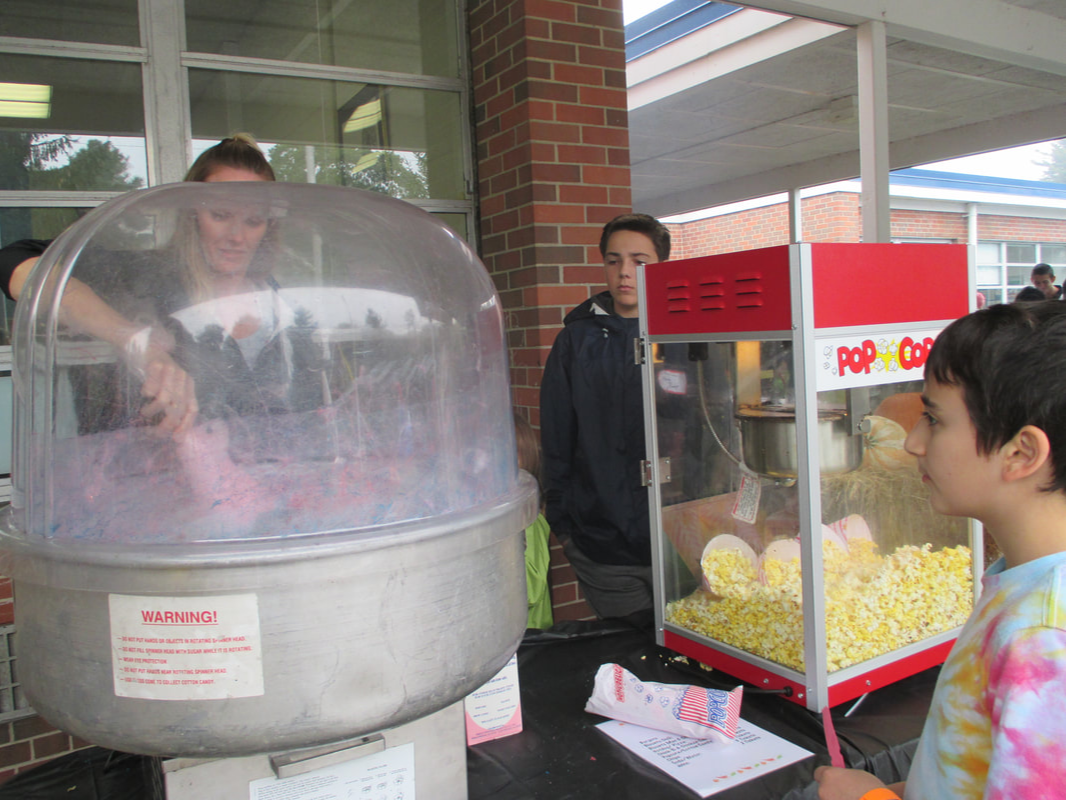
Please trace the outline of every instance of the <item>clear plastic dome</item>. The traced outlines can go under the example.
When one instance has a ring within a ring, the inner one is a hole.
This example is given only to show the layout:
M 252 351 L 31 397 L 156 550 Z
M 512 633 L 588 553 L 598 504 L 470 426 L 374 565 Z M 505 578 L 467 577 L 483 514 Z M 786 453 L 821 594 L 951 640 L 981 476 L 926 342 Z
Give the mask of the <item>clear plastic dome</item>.
M 413 205 L 358 190 L 291 184 L 254 182 L 168 185 L 127 194 L 94 210 L 49 247 L 25 288 L 15 318 L 16 447 L 13 509 L 17 526 L 29 540 L 139 548 L 216 541 L 279 540 L 319 533 L 363 531 L 483 508 L 515 494 L 518 480 L 501 308 L 491 280 L 473 252 L 452 230 Z

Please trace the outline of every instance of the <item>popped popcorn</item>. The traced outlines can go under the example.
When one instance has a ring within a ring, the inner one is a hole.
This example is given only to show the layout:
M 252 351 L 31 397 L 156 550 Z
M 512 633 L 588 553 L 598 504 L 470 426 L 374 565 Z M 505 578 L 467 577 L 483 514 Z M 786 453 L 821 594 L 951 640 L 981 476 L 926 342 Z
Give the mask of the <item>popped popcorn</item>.
M 823 541 L 824 585 L 827 637 L 827 666 L 831 672 L 875 657 L 963 624 L 972 609 L 973 593 L 970 547 L 960 546 L 933 551 L 931 545 L 898 547 L 891 555 L 881 556 L 874 541 L 852 540 L 847 551 L 830 541 Z M 748 558 L 730 549 L 706 552 L 701 564 L 714 595 L 701 590 L 667 605 L 666 618 L 672 623 L 794 669 L 804 672 L 801 572 L 799 559 L 764 561 L 760 579 L 745 568 Z
M 724 596 L 746 597 L 748 593 L 748 588 L 756 576 L 756 570 L 751 558 L 738 549 L 725 549 L 719 550 L 707 549 L 702 557 L 701 565 L 709 590 L 714 594 Z

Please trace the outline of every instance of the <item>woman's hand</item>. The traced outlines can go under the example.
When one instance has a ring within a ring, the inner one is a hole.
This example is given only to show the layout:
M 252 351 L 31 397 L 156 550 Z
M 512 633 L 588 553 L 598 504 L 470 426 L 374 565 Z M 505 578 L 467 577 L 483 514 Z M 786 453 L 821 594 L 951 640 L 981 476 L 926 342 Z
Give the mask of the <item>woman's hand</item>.
M 174 344 L 172 338 L 164 331 L 154 328 L 145 328 L 130 337 L 123 350 L 126 362 L 143 376 L 141 395 L 149 400 L 141 409 L 142 416 L 149 420 L 163 414 L 157 426 L 160 431 L 179 437 L 191 428 L 196 420 L 198 409 L 194 379 L 174 361 L 170 354 Z
M 819 800 L 859 800 L 864 794 L 872 789 L 885 786 L 883 782 L 870 773 L 860 770 L 826 766 L 819 766 L 814 773 L 814 778 L 819 784 Z
M 190 429 L 195 422 L 198 412 L 194 380 L 165 353 L 145 365 L 145 378 L 140 393 L 150 401 L 141 408 L 141 414 L 146 418 L 151 418 L 162 412 L 163 416 L 157 426 L 160 430 L 178 437 Z

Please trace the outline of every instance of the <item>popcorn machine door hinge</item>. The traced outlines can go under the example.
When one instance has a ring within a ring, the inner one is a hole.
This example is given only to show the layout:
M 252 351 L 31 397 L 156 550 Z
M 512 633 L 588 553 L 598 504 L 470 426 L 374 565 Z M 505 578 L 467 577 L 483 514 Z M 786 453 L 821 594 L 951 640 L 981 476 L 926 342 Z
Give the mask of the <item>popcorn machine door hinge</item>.
M 653 485 L 654 477 L 652 466 L 652 462 L 647 460 L 640 461 L 642 480 L 642 485 L 647 487 Z M 658 463 L 659 469 L 660 483 L 670 483 L 671 479 L 671 466 L 669 457 L 660 458 Z
M 634 363 L 638 366 L 643 366 L 645 363 L 644 348 L 644 341 L 642 337 L 637 337 L 633 339 L 634 353 Z

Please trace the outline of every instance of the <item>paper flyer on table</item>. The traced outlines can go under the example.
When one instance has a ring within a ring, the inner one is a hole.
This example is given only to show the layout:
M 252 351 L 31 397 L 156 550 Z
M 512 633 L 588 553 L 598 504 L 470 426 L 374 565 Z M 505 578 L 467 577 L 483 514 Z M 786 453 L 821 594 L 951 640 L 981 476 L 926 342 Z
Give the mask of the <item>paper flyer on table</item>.
M 729 743 L 678 736 L 632 724 L 611 720 L 596 726 L 628 749 L 701 795 L 707 797 L 813 755 L 810 751 L 801 748 L 744 720 L 739 723 L 735 740 Z

